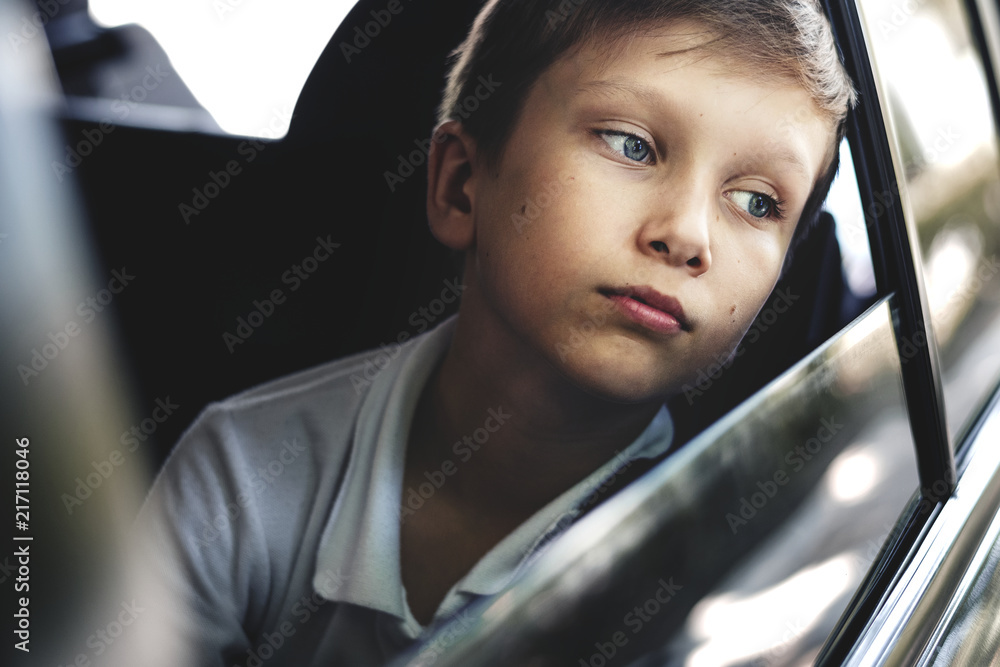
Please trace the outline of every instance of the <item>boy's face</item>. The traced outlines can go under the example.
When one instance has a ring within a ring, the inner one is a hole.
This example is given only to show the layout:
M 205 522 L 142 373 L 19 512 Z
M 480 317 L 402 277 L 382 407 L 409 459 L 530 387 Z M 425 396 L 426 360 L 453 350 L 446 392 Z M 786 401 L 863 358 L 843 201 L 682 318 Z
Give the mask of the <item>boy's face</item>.
M 774 286 L 804 203 L 830 158 L 835 128 L 803 89 L 790 80 L 742 75 L 729 60 L 704 49 L 665 55 L 706 41 L 689 24 L 634 37 L 625 50 L 610 57 L 590 43 L 550 67 L 530 90 L 495 173 L 480 165 L 473 170 L 471 218 L 475 236 L 467 251 L 466 278 L 477 285 L 466 294 L 483 301 L 474 311 L 491 321 L 480 324 L 505 331 L 515 340 L 536 350 L 581 387 L 615 401 L 647 401 L 680 391 L 682 385 L 735 348 Z

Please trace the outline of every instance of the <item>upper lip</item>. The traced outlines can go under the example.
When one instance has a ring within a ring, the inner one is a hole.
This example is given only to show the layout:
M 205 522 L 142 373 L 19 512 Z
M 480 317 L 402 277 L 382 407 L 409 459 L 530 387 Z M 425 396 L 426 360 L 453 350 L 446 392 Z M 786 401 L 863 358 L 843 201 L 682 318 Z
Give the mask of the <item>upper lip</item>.
M 610 289 L 605 291 L 605 295 L 617 295 L 631 298 L 670 315 L 676 319 L 684 331 L 690 330 L 690 325 L 686 318 L 680 302 L 675 298 L 661 293 L 649 286 L 630 286 L 626 287 Z

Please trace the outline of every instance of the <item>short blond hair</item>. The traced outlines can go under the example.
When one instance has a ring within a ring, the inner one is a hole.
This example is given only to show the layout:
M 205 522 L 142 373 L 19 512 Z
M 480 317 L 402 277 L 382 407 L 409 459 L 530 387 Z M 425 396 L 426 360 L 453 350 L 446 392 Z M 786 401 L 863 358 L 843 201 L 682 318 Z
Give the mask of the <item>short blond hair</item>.
M 490 165 L 497 165 L 531 86 L 548 67 L 573 48 L 590 40 L 627 40 L 631 34 L 681 20 L 703 24 L 714 38 L 696 47 L 731 57 L 746 76 L 791 78 L 810 94 L 818 109 L 832 120 L 836 129 L 830 167 L 820 176 L 802 216 L 810 221 L 816 216 L 839 166 L 837 147 L 844 136 L 848 111 L 856 104 L 856 94 L 849 76 L 841 62 L 829 22 L 817 0 L 487 0 L 462 44 L 452 54 L 443 97 L 438 113 L 438 123 L 459 119 Z M 497 80 L 502 84 L 470 114 L 463 107 L 463 100 L 471 99 L 482 80 Z

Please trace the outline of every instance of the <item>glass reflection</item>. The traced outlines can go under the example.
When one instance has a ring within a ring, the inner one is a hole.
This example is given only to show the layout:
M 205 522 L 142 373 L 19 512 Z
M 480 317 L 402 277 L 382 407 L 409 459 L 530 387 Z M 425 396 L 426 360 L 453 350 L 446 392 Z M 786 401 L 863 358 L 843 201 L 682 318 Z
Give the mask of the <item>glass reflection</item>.
M 853 425 L 851 439 L 835 456 L 789 518 L 707 596 L 695 606 L 682 631 L 657 659 L 670 666 L 697 667 L 704 665 L 811 665 L 826 637 L 892 531 L 899 512 L 917 487 L 911 436 L 899 388 L 886 385 L 889 368 L 899 373 L 888 334 L 887 316 L 874 313 L 843 334 L 833 345 L 833 354 L 839 357 L 829 394 L 872 400 L 877 387 L 895 400 L 879 399 L 879 406 L 870 419 Z M 732 618 L 724 632 L 712 620 L 720 618 Z M 856 407 L 850 418 L 859 418 L 862 411 Z
M 448 650 L 442 654 L 419 649 L 396 665 L 574 665 L 621 664 L 636 667 L 722 665 L 810 665 L 888 537 L 892 537 L 898 516 L 918 486 L 913 445 L 902 392 L 901 371 L 886 298 L 851 326 L 635 483 L 581 520 L 551 546 L 517 584 L 496 599 L 471 611 L 460 627 L 445 627 L 423 647 L 448 639 Z M 652 597 L 664 584 L 677 585 L 667 604 Z
M 940 349 L 948 424 L 953 438 L 962 431 L 1000 374 L 1000 290 L 998 252 L 1000 245 L 1000 175 L 996 137 L 985 76 L 961 0 L 929 0 L 919 3 L 899 3 L 888 0 L 864 0 L 860 2 L 875 62 L 887 99 L 881 101 L 888 108 L 896 133 L 911 218 L 916 222 L 932 324 Z

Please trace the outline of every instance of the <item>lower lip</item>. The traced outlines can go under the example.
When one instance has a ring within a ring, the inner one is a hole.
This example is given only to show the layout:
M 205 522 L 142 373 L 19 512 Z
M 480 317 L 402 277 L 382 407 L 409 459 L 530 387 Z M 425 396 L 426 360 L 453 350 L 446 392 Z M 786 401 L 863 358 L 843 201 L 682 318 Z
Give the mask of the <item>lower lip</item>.
M 618 308 L 626 317 L 639 324 L 658 333 L 669 334 L 679 333 L 683 330 L 680 323 L 674 316 L 628 297 L 620 295 L 611 295 L 607 297 L 616 304 Z

